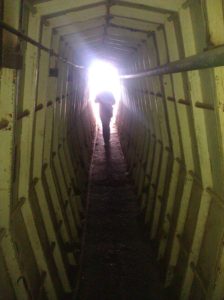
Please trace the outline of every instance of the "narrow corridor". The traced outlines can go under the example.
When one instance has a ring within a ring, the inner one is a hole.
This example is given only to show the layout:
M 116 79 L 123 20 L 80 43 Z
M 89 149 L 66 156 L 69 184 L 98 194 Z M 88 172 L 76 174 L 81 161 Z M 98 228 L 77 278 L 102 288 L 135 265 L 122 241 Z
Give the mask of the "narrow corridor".
M 144 235 L 142 228 L 138 221 L 139 210 L 137 200 L 130 180 L 126 171 L 127 169 L 122 152 L 117 132 L 114 126 L 111 135 L 111 144 L 110 149 L 105 149 L 103 145 L 102 133 L 98 131 L 90 174 L 90 180 L 86 226 L 81 273 L 79 300 L 132 300 L 164 299 L 162 292 L 162 286 L 159 279 L 158 268 L 148 240 Z
M 0 0 L 0 300 L 157 300 L 167 298 L 174 300 L 224 300 L 224 0 Z M 95 140 L 100 103 L 94 103 L 100 92 L 112 90 L 116 100 L 113 110 L 118 132 L 113 127 L 111 149 L 104 150 L 101 130 Z M 87 198 L 88 210 L 83 207 Z

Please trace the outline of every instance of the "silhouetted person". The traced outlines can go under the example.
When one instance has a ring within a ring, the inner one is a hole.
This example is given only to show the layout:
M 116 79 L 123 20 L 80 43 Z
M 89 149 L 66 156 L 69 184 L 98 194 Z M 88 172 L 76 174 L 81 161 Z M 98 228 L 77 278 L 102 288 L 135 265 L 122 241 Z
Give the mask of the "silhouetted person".
M 110 135 L 110 121 L 113 114 L 113 106 L 115 103 L 115 99 L 112 93 L 107 91 L 104 91 L 97 95 L 95 102 L 100 104 L 100 116 L 102 124 L 103 130 L 103 134 L 104 142 L 106 146 L 109 145 Z

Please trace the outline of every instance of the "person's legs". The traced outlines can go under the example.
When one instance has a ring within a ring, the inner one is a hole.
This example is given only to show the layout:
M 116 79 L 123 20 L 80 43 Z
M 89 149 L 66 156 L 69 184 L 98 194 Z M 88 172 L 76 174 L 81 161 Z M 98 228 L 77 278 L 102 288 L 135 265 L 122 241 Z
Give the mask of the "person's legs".
M 106 119 L 102 120 L 103 134 L 104 141 L 105 145 L 108 145 L 109 144 L 110 136 L 110 119 L 108 119 L 104 120 Z

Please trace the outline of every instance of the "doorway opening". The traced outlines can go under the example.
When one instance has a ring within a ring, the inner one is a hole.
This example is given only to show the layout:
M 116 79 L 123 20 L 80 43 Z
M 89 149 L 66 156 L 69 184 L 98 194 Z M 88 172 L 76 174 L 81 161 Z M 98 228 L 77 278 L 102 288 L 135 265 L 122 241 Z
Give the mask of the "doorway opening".
M 121 96 L 121 85 L 118 71 L 116 67 L 108 61 L 104 60 L 95 60 L 89 65 L 88 78 L 89 99 L 91 102 L 96 121 L 98 125 L 100 123 L 99 110 L 99 105 L 95 101 L 97 95 L 102 92 L 106 91 L 112 93 L 115 99 L 115 104 L 113 108 L 113 116 L 110 123 L 114 123 L 116 119 L 117 109 L 118 111 L 118 106 Z

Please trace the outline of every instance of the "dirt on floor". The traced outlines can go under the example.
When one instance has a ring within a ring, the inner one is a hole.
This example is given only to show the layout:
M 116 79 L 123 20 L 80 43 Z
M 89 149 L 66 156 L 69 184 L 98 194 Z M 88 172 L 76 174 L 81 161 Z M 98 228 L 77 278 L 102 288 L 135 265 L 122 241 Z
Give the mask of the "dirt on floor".
M 122 152 L 117 132 L 114 126 L 111 135 L 111 140 L 110 147 L 105 150 L 101 132 L 99 132 L 97 137 L 90 174 L 90 178 L 87 215 L 85 220 L 86 224 L 82 261 L 79 291 L 77 299 L 82 300 L 159 300 L 165 299 L 164 291 L 160 280 L 159 269 L 148 238 L 139 222 L 138 217 L 140 212 L 133 186 L 127 172 L 127 167 Z

